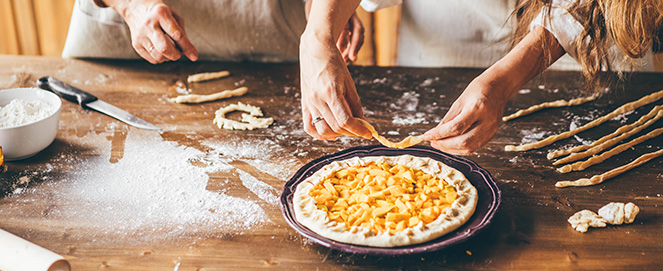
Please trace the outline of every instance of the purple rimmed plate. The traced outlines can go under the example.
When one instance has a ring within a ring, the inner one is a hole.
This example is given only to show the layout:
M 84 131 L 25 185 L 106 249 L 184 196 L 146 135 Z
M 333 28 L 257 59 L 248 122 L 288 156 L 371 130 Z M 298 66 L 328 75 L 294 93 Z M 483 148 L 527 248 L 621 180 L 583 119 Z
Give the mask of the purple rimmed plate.
M 442 152 L 433 148 L 419 145 L 403 149 L 388 148 L 380 145 L 372 145 L 352 148 L 318 158 L 310 162 L 298 170 L 293 177 L 286 182 L 280 199 L 282 212 L 288 224 L 302 235 L 323 246 L 350 253 L 376 255 L 401 255 L 428 252 L 446 248 L 467 240 L 477 234 L 490 224 L 501 203 L 501 192 L 490 174 L 471 160 Z M 456 230 L 438 238 L 424 243 L 397 247 L 376 247 L 357 245 L 335 241 L 317 234 L 297 221 L 293 207 L 293 196 L 297 185 L 326 165 L 332 162 L 356 157 L 377 156 L 397 156 L 406 154 L 421 157 L 428 157 L 450 166 L 462 172 L 478 191 L 478 200 L 475 212 L 469 220 Z

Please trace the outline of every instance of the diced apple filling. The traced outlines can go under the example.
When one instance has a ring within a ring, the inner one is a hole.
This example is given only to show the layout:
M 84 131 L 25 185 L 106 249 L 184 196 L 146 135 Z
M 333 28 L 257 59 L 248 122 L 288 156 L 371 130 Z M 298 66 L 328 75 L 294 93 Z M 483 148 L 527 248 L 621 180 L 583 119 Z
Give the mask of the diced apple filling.
M 427 224 L 434 221 L 450 207 L 457 197 L 456 189 L 444 181 L 421 170 L 401 165 L 392 165 L 384 163 L 373 163 L 363 166 L 355 166 L 335 171 L 320 182 L 308 194 L 315 199 L 317 208 L 326 212 L 330 220 L 345 224 L 348 228 L 354 226 L 366 227 L 378 232 L 386 232 L 393 233 L 417 226 L 420 223 Z

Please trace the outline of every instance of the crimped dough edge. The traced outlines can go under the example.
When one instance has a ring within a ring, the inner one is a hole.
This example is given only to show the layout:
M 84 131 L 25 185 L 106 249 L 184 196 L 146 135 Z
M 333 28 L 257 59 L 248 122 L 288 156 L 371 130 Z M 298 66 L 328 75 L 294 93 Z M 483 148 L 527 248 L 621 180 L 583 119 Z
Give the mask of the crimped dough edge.
M 298 185 L 294 194 L 293 203 L 296 219 L 303 225 L 322 236 L 339 242 L 378 247 L 395 247 L 423 243 L 440 237 L 458 228 L 468 221 L 474 213 L 478 199 L 477 190 L 461 172 L 443 163 L 427 157 L 418 157 L 410 155 L 401 155 L 399 156 L 380 156 L 356 157 L 340 161 L 336 161 L 326 165 Z M 435 220 L 425 225 L 421 222 L 413 228 L 409 228 L 392 234 L 385 232 L 379 233 L 364 227 L 353 226 L 348 230 L 344 224 L 329 220 L 325 211 L 318 209 L 315 205 L 315 201 L 309 194 L 312 188 L 327 176 L 333 172 L 347 167 L 365 165 L 372 162 L 377 163 L 383 162 L 394 165 L 398 164 L 421 170 L 427 173 L 438 177 L 456 188 L 457 198 L 448 209 Z

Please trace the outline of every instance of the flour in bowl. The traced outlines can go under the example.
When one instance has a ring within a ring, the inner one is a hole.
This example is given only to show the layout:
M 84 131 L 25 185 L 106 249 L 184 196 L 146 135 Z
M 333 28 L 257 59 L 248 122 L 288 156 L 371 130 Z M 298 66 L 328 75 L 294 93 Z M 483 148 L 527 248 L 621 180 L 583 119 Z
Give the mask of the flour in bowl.
M 19 99 L 15 99 L 5 106 L 0 106 L 0 128 L 5 128 L 23 125 L 41 120 L 53 114 L 56 108 L 48 103 L 39 100 L 33 101 L 27 101 Z

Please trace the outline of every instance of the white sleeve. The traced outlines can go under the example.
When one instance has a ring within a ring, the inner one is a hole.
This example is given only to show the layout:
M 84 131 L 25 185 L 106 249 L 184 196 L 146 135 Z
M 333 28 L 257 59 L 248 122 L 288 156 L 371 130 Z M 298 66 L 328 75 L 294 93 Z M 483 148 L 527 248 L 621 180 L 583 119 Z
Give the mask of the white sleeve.
M 542 26 L 552 34 L 553 34 L 559 43 L 570 56 L 577 60 L 576 47 L 576 41 L 584 29 L 582 25 L 570 14 L 566 8 L 570 1 L 553 1 L 552 8 L 549 20 L 547 18 L 548 8 L 544 7 L 534 20 L 530 23 L 530 30 L 535 26 Z
M 373 12 L 378 10 L 384 8 L 400 4 L 402 3 L 402 0 L 362 0 L 360 4 L 361 7 L 365 10 L 369 12 Z

